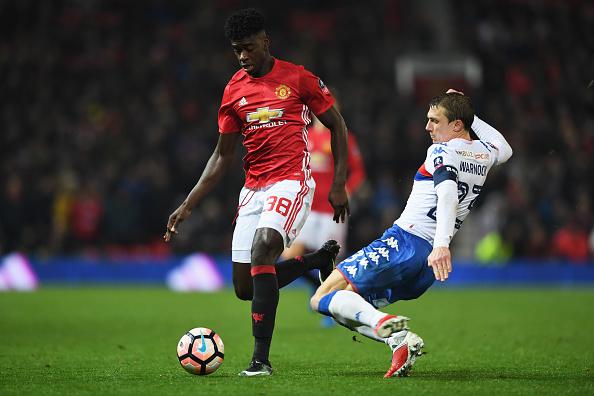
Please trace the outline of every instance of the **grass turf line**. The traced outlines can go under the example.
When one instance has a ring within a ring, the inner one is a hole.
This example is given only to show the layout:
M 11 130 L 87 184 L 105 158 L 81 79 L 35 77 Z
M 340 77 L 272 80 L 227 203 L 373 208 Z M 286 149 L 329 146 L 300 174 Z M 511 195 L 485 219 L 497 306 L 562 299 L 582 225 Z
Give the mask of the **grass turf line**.
M 390 354 L 386 346 L 358 335 L 359 342 L 352 342 L 353 333 L 339 326 L 328 329 L 319 327 L 320 317 L 307 310 L 307 292 L 297 289 L 282 291 L 271 355 L 275 375 L 269 378 L 239 378 L 236 374 L 248 365 L 252 349 L 249 302 L 238 301 L 230 290 L 212 294 L 179 294 L 157 288 L 47 288 L 37 292 L 24 294 L 0 293 L 0 394 L 161 395 L 317 395 L 373 394 L 377 392 L 411 392 L 415 394 L 454 394 L 458 395 L 503 394 L 594 394 L 594 289 L 434 289 L 415 301 L 400 302 L 388 308 L 389 313 L 399 313 L 412 317 L 411 328 L 424 338 L 428 354 L 417 361 L 411 377 L 383 379 L 382 374 L 388 369 Z M 220 334 L 225 344 L 225 361 L 219 370 L 210 376 L 198 377 L 187 374 L 178 363 L 175 351 L 177 341 L 186 330 L 201 326 L 212 328 Z

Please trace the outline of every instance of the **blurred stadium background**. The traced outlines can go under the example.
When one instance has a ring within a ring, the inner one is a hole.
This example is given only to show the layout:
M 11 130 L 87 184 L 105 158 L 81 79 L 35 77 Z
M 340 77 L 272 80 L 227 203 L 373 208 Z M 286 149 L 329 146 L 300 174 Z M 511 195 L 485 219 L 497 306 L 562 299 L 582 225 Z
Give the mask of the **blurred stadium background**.
M 192 283 L 182 287 L 202 289 L 223 286 L 229 279 L 232 224 L 243 177 L 240 154 L 225 181 L 198 207 L 171 246 L 161 242 L 168 214 L 179 204 L 197 180 L 218 138 L 216 115 L 225 83 L 239 67 L 221 29 L 227 14 L 248 4 L 238 1 L 70 1 L 0 0 L 0 255 L 3 259 L 0 289 L 27 287 L 31 273 L 18 271 L 23 265 L 37 275 L 39 284 L 111 282 L 163 284 L 167 276 Z M 588 0 L 548 1 L 515 0 L 323 1 L 310 0 L 286 3 L 267 1 L 250 2 L 267 14 L 273 55 L 306 66 L 340 91 L 344 118 L 360 143 L 368 175 L 364 189 L 353 200 L 353 211 L 349 226 L 349 252 L 369 242 L 390 225 L 404 207 L 414 175 L 430 142 L 424 129 L 427 99 L 453 86 L 472 96 L 479 115 L 503 132 L 515 150 L 511 163 L 493 171 L 480 201 L 455 240 L 454 256 L 458 266 L 450 283 L 561 283 L 568 285 L 594 281 L 594 98 L 587 86 L 594 76 L 594 3 Z

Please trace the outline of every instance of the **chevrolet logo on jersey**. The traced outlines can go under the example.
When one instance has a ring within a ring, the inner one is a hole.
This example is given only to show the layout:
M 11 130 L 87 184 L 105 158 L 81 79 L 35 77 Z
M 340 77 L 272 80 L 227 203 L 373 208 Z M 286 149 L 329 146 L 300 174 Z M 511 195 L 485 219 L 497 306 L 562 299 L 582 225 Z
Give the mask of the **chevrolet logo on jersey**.
M 261 108 L 257 108 L 257 111 L 248 113 L 246 117 L 247 122 L 252 122 L 257 121 L 261 124 L 268 123 L 272 119 L 278 118 L 282 117 L 283 113 L 283 109 L 269 109 L 269 107 L 263 107 Z

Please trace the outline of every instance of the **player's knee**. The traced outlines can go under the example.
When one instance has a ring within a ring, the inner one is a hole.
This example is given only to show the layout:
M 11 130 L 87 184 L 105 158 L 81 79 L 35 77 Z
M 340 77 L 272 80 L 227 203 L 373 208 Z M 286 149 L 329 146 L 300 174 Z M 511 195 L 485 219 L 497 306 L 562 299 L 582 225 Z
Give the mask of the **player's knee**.
M 253 294 L 251 290 L 247 290 L 244 288 L 239 288 L 235 287 L 235 293 L 237 297 L 241 300 L 246 301 L 251 301 L 253 297 Z
M 410 300 L 411 299 L 416 299 L 423 295 L 431 285 L 432 284 L 427 284 L 429 285 L 423 285 L 422 287 L 412 291 Z
M 234 279 L 234 290 L 236 295 L 240 300 L 247 301 L 251 301 L 253 297 L 253 291 L 251 285 L 246 285 Z
M 317 312 L 318 310 L 320 300 L 322 296 L 317 292 L 311 297 L 310 302 L 310 306 L 312 310 Z
M 269 239 L 262 239 L 255 242 L 252 248 L 251 259 L 251 263 L 274 263 L 280 255 L 284 247 L 282 241 L 275 240 Z
M 253 293 L 253 287 L 252 278 L 250 274 L 250 265 L 246 263 L 241 263 L 233 262 L 233 269 L 232 280 L 236 296 L 241 300 L 248 301 L 252 299 Z
M 259 228 L 256 232 L 252 246 L 251 253 L 251 261 L 252 265 L 259 265 L 271 263 L 274 263 L 280 255 L 284 249 L 284 243 L 283 238 L 277 230 L 270 228 Z

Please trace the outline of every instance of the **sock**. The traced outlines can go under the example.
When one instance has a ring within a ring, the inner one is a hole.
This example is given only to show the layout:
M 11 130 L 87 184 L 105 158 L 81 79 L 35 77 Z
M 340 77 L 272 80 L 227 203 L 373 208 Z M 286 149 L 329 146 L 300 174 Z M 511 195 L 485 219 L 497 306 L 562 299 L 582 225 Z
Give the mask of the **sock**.
M 254 351 L 253 355 L 253 359 L 257 359 L 262 362 L 270 365 L 269 357 L 269 353 L 272 337 L 255 337 Z
M 275 323 L 275 318 L 279 297 L 279 293 L 277 279 L 274 265 L 261 265 L 257 266 L 252 266 L 251 272 L 253 281 L 253 287 L 254 293 L 252 301 L 252 329 L 255 340 L 253 359 L 257 359 L 265 363 L 269 364 L 269 351 Z
M 392 337 L 385 338 L 379 337 L 375 334 L 375 324 L 386 314 L 376 309 L 359 295 L 350 291 L 338 290 L 330 293 L 321 298 L 318 307 L 318 312 L 328 316 L 334 317 L 338 323 L 367 337 L 376 341 L 385 343 L 391 346 L 389 342 Z M 373 324 L 372 326 L 362 324 L 357 321 L 357 313 L 359 316 L 359 321 L 369 317 Z M 358 308 L 352 309 L 349 306 Z
M 341 322 L 337 319 L 338 323 L 367 337 L 376 341 L 381 342 L 387 343 L 391 337 L 385 338 L 380 337 L 375 334 L 374 328 L 364 325 L 356 326 L 356 325 L 352 327 L 348 326 L 346 321 Z M 334 291 L 322 297 L 318 305 L 318 311 L 323 314 L 332 317 L 334 316 L 330 312 L 329 307 L 330 303 L 338 291 Z
M 374 329 L 378 321 L 387 314 L 375 309 L 371 304 L 366 301 L 358 294 L 354 292 L 345 290 L 337 290 L 328 303 L 328 310 L 335 319 L 341 323 L 353 329 L 363 325 L 370 327 Z
M 307 271 L 307 267 L 304 261 L 302 256 L 298 256 L 295 258 L 286 260 L 276 264 L 276 270 L 278 283 L 278 287 L 281 288 L 289 284 L 296 279 L 300 277 Z
M 329 310 L 329 305 L 337 291 L 332 291 L 321 298 L 318 305 L 318 312 L 324 315 L 332 317 L 332 313 Z
M 375 334 L 374 328 L 368 326 L 362 325 L 364 326 L 359 326 L 354 328 L 353 330 L 357 331 L 357 332 L 366 337 L 374 340 L 380 342 L 388 344 L 391 338 L 392 337 L 384 338 L 380 337 Z
M 325 250 L 318 250 L 318 251 L 283 261 L 276 264 L 276 270 L 279 288 L 281 288 L 287 285 L 296 279 L 304 275 L 308 271 L 327 265 L 331 258 L 331 253 Z
M 319 269 L 320 267 L 324 267 L 328 264 L 332 257 L 332 253 L 326 250 L 319 249 L 318 251 L 300 256 L 307 267 L 307 270 Z
M 370 304 L 359 295 L 350 291 L 342 290 L 335 290 L 322 297 L 318 305 L 318 312 L 325 315 L 333 317 L 340 324 L 366 337 L 376 341 L 385 343 L 392 346 L 388 343 L 392 337 L 385 338 L 379 337 L 375 333 L 375 327 L 364 325 L 355 321 L 358 311 L 355 312 L 355 318 L 351 317 L 349 318 L 345 317 L 348 309 L 340 309 L 339 305 L 348 305 L 350 304 L 359 306 L 368 311 L 370 306 L 373 311 L 379 312 L 379 315 L 375 315 L 373 313 L 359 314 L 359 320 L 363 317 L 370 317 L 376 322 L 386 315 L 382 312 L 378 311 Z M 377 316 L 379 319 L 373 319 Z
M 387 344 L 393 351 L 403 340 L 409 330 L 402 330 L 398 332 L 394 333 L 389 337 L 385 338 L 380 337 L 375 334 L 374 328 L 367 326 L 358 326 L 354 330 L 368 338 L 372 339 L 376 341 L 381 342 Z

